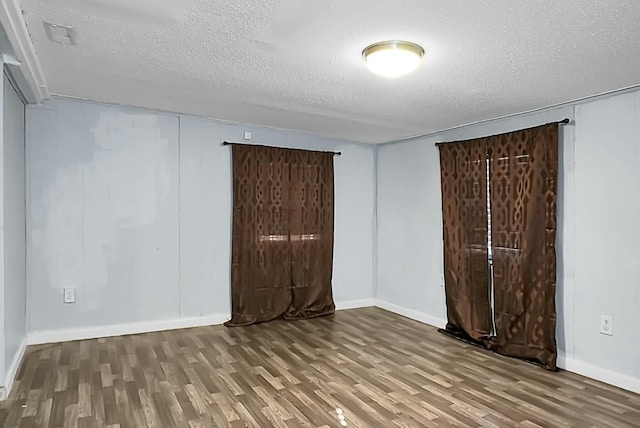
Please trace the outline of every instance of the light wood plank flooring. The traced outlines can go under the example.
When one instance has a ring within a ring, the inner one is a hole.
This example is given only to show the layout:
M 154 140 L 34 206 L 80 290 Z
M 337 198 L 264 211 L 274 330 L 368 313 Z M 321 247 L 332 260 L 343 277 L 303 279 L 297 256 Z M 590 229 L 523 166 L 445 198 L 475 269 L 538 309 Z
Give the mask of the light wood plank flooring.
M 228 427 L 425 427 L 434 426 L 505 427 L 515 426 L 640 427 L 640 396 L 567 372 L 551 373 L 531 365 L 484 351 L 438 333 L 435 329 L 374 307 L 336 312 L 334 316 L 295 322 L 278 321 L 248 327 L 230 328 L 215 326 L 29 347 L 10 397 L 0 404 L 0 426 L 13 427 Z M 345 420 L 342 426 L 337 409 L 341 410 Z

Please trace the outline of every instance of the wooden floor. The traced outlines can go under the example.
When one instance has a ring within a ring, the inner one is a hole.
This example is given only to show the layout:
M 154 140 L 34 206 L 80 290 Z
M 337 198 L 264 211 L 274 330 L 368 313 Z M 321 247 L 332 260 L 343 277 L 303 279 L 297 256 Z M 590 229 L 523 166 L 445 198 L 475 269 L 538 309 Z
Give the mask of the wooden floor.
M 248 327 L 228 328 L 216 326 L 29 347 L 10 397 L 0 404 L 0 426 L 12 427 L 144 427 L 225 427 L 341 427 L 515 426 L 640 427 L 640 396 L 566 372 L 550 373 L 532 365 L 493 354 L 437 333 L 435 329 L 376 308 L 341 311 L 334 316 L 305 321 L 279 321 Z M 340 411 L 345 419 L 341 426 Z

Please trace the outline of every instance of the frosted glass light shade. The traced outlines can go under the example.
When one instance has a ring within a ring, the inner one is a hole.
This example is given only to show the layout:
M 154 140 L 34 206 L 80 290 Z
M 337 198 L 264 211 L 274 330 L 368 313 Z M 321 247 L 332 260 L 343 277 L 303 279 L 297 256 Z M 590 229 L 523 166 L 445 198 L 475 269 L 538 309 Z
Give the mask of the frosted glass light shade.
M 366 47 L 362 53 L 368 68 L 375 73 L 390 78 L 400 77 L 414 71 L 419 65 L 424 55 L 424 49 L 420 46 L 414 43 L 403 41 L 387 41 L 376 43 Z

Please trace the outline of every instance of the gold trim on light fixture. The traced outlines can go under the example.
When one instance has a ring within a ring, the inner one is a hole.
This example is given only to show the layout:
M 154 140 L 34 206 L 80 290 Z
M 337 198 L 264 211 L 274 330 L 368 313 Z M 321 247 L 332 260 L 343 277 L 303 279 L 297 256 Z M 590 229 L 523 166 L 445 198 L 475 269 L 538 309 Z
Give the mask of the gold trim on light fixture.
M 370 70 L 376 73 L 389 77 L 397 77 L 411 72 L 418 66 L 426 51 L 418 44 L 411 42 L 399 40 L 390 40 L 375 43 L 363 48 L 362 55 Z M 399 52 L 408 53 L 413 56 L 411 63 L 407 65 L 406 69 L 399 68 L 399 64 L 389 64 L 393 68 L 384 70 L 377 68 L 380 64 L 373 64 L 369 59 L 377 55 L 383 54 L 386 52 L 397 55 Z
M 419 57 L 423 57 L 425 52 L 423 48 L 419 45 L 415 43 L 406 41 L 396 40 L 390 41 L 384 41 L 375 43 L 370 45 L 363 49 L 362 56 L 366 59 L 368 55 L 380 50 L 397 49 L 401 49 L 409 51 L 419 56 Z

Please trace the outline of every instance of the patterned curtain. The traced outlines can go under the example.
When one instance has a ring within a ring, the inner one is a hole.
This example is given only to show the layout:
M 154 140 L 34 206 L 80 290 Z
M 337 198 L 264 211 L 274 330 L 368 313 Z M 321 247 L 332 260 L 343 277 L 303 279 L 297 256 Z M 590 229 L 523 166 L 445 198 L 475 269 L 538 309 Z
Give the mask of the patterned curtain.
M 490 159 L 490 196 L 496 327 L 496 334 L 491 347 L 501 354 L 539 361 L 546 369 L 555 370 L 557 352 L 555 335 L 556 325 L 555 295 L 556 279 L 556 255 L 555 250 L 558 153 L 558 124 L 550 124 L 539 127 L 503 134 L 489 138 L 488 148 Z
M 335 311 L 331 288 L 333 257 L 334 193 L 333 168 L 334 154 L 301 150 L 290 150 L 290 164 L 291 184 L 289 217 L 291 260 L 291 292 L 292 300 L 285 315 L 287 319 L 307 318 L 329 314 Z
M 546 369 L 555 370 L 557 357 L 555 293 L 556 283 L 556 255 L 555 250 L 558 159 L 558 124 L 552 124 L 483 138 L 440 145 L 444 246 L 445 286 L 448 322 L 446 332 L 472 339 L 501 354 L 540 362 Z M 491 232 L 491 261 L 494 275 L 490 276 L 487 232 L 490 224 Z M 487 175 L 489 196 L 487 201 Z
M 454 334 L 465 334 L 476 340 L 482 340 L 491 334 L 491 312 L 489 302 L 489 271 L 487 229 L 487 155 L 484 141 L 474 140 L 470 141 L 440 145 L 442 201 L 444 228 L 444 265 L 447 314 L 447 330 Z
M 331 280 L 332 276 L 334 187 L 333 178 L 333 153 L 327 153 L 247 145 L 232 145 L 233 183 L 233 211 L 231 276 L 232 318 L 226 326 L 239 326 L 281 318 L 308 318 L 332 313 L 335 308 L 332 297 Z

